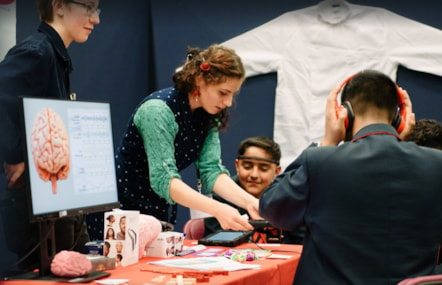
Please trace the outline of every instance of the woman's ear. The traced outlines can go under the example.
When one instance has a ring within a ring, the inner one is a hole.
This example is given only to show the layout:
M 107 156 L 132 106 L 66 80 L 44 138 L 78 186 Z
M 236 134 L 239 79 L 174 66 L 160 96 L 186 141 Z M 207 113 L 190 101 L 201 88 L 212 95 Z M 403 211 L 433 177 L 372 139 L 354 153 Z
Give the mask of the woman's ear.
M 205 82 L 203 76 L 200 74 L 196 76 L 195 79 L 195 85 L 198 89 L 203 87 L 205 86 Z

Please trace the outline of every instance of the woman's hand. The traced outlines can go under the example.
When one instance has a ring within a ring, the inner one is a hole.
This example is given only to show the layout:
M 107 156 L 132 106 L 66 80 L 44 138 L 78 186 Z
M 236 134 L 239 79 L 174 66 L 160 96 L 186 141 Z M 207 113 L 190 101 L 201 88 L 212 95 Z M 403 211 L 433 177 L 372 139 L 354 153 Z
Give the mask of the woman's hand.
M 191 188 L 181 180 L 177 178 L 173 178 L 171 181 L 171 198 L 176 202 L 186 207 L 198 210 L 209 214 L 215 217 L 219 222 L 222 228 L 238 231 L 246 231 L 253 230 L 253 227 L 248 223 L 247 219 L 240 215 L 239 211 L 235 208 L 229 205 L 208 197 L 196 191 Z M 257 207 L 258 203 L 255 203 L 256 198 L 255 198 L 243 190 L 227 176 L 224 174 L 226 181 L 231 181 L 226 184 L 221 184 L 217 183 L 219 188 L 229 187 L 229 186 L 237 190 L 235 191 L 231 189 L 226 191 L 227 195 L 225 196 L 235 197 L 242 196 L 241 201 L 244 201 L 243 206 L 248 208 L 250 203 L 250 209 L 256 209 L 251 211 L 257 211 Z M 253 197 L 253 199 L 248 198 Z
M 263 220 L 263 219 L 259 214 L 259 201 L 258 199 L 253 197 L 250 202 L 247 206 L 246 210 L 248 211 L 250 219 L 255 220 Z
M 218 221 L 223 229 L 227 230 L 242 231 L 248 231 L 253 230 L 253 226 L 248 223 L 247 219 L 240 215 L 239 211 L 231 206 L 224 203 L 219 202 L 219 207 L 217 204 L 217 208 L 214 214 L 214 216 Z

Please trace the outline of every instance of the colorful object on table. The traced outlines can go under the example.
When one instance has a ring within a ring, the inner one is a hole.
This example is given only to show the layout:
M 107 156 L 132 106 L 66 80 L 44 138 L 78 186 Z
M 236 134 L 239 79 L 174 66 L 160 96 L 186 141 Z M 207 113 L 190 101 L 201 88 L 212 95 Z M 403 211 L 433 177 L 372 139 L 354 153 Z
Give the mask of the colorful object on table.
M 270 255 L 272 251 L 268 250 L 244 249 L 229 249 L 231 250 L 227 250 L 224 254 L 224 256 L 232 260 L 241 262 L 246 261 L 251 261 L 266 257 Z
M 253 261 L 258 259 L 258 258 L 254 252 L 250 250 L 229 250 L 225 252 L 224 256 L 232 260 L 240 262 L 249 261 Z
M 51 263 L 51 272 L 55 275 L 63 277 L 75 277 L 82 276 L 87 274 L 91 271 L 92 267 L 92 263 L 85 255 L 78 252 L 72 251 L 63 250 L 56 254 L 53 259 Z

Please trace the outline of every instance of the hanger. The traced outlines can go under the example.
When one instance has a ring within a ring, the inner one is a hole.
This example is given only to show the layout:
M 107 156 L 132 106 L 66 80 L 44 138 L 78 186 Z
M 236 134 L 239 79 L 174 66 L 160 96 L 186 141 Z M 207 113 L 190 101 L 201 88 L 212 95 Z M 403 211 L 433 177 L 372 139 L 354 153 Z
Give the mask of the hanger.
M 319 5 L 323 5 L 328 7 L 337 8 L 338 8 L 345 4 L 346 1 L 342 0 L 324 0 L 320 2 Z
M 345 21 L 349 17 L 351 13 L 349 3 L 344 0 L 324 0 L 319 2 L 317 7 L 318 11 L 318 16 L 320 20 L 324 22 L 332 25 L 336 25 L 341 23 Z

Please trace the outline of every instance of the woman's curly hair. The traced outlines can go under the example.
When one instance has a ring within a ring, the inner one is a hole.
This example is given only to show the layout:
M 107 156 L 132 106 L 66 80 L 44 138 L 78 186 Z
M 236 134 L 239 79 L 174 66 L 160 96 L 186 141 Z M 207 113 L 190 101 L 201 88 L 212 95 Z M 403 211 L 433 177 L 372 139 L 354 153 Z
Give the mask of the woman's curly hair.
M 183 94 L 187 94 L 196 90 L 195 79 L 197 76 L 201 75 L 207 85 L 216 85 L 224 82 L 229 78 L 245 79 L 245 69 L 239 56 L 231 49 L 214 43 L 205 50 L 199 48 L 193 47 L 188 48 L 186 60 L 183 68 L 173 74 L 173 81 L 177 90 Z M 219 130 L 225 129 L 228 125 L 229 112 L 225 109 L 214 115 L 208 113 L 204 111 L 203 114 L 205 118 L 206 127 L 211 128 L 215 127 Z

